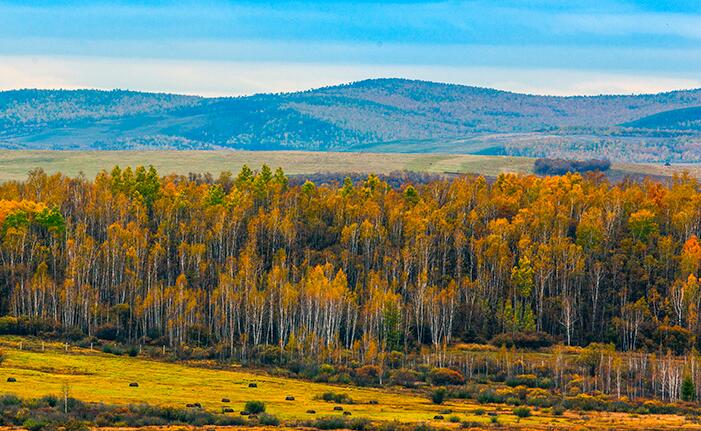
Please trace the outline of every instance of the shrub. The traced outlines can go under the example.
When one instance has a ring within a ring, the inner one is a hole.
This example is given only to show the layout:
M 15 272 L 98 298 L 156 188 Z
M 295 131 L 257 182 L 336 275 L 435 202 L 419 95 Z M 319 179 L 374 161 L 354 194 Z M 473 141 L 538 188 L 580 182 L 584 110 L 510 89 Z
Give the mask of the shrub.
M 110 324 L 106 324 L 99 327 L 95 330 L 95 336 L 99 339 L 113 341 L 117 340 L 117 335 L 118 337 L 119 330 L 118 326 Z
M 54 407 L 59 404 L 58 403 L 58 397 L 54 395 L 47 395 L 39 399 L 41 403 L 45 404 L 50 407 Z
M 486 413 L 485 409 L 481 408 L 478 408 L 473 411 L 473 412 L 475 415 L 480 416 L 484 415 Z
M 76 326 L 75 326 L 68 328 L 63 331 L 63 336 L 67 339 L 75 342 L 80 340 L 85 337 L 85 335 L 81 328 Z
M 587 411 L 601 411 L 606 410 L 606 400 L 599 397 L 595 397 L 590 395 L 584 394 L 579 394 L 575 396 L 567 398 L 565 401 L 565 406 L 569 409 L 573 409 Z
M 338 416 L 327 417 L 319 418 L 313 421 L 308 424 L 310 427 L 322 430 L 344 429 L 348 428 L 347 422 L 344 417 Z
M 537 388 L 530 391 L 527 395 L 525 400 L 527 404 L 533 406 L 544 407 L 548 407 L 553 406 L 560 402 L 560 397 L 556 396 L 550 392 L 546 390 Z
M 105 344 L 102 348 L 103 353 L 112 354 L 119 356 L 123 354 L 123 352 L 117 346 L 109 344 Z
M 681 391 L 681 399 L 688 402 L 695 401 L 696 397 L 696 393 L 695 386 L 693 380 L 688 374 L 684 379 L 682 384 Z
M 513 333 L 503 333 L 496 336 L 490 340 L 490 344 L 499 347 L 503 346 L 530 349 L 536 349 L 553 345 L 555 341 L 549 334 L 542 332 L 515 332 Z
M 272 426 L 279 426 L 280 422 L 280 420 L 275 416 L 267 413 L 263 413 L 259 416 L 259 420 L 261 425 Z
M 513 387 L 520 386 L 525 386 L 531 388 L 537 387 L 538 381 L 536 376 L 532 374 L 521 374 L 523 375 L 512 376 L 514 377 L 507 378 L 505 382 L 507 386 Z
M 509 405 L 517 406 L 521 404 L 520 399 L 516 397 L 507 397 L 505 401 L 506 404 Z
M 378 383 L 381 371 L 378 366 L 370 365 L 365 365 L 355 370 L 355 378 L 356 382 L 360 385 L 373 385 Z
M 431 399 L 434 404 L 442 404 L 444 401 L 446 397 L 447 393 L 446 389 L 442 388 L 438 388 L 431 393 Z
M 261 345 L 256 347 L 256 351 L 257 357 L 259 362 L 266 365 L 281 365 L 286 362 L 286 352 L 282 350 L 279 346 L 273 345 Z
M 694 340 L 694 336 L 693 332 L 679 326 L 670 326 L 663 325 L 659 326 L 655 335 L 658 343 L 665 350 L 672 350 L 675 354 L 680 355 L 684 354 L 691 350 Z
M 436 431 L 434 427 L 433 427 L 429 424 L 424 423 L 420 423 L 414 427 L 413 431 Z
M 265 403 L 261 401 L 250 401 L 246 402 L 244 410 L 252 414 L 257 414 L 265 412 L 266 406 L 265 408 Z
M 0 365 L 2 364 L 5 359 L 6 355 L 4 351 L 1 348 L 0 351 Z
M 351 430 L 358 431 L 363 431 L 369 428 L 370 423 L 372 422 L 368 419 L 366 418 L 353 418 L 348 425 Z
M 471 399 L 475 398 L 477 393 L 478 393 L 478 389 L 474 386 L 470 385 L 471 386 L 460 387 L 462 388 L 454 389 L 450 390 L 448 395 L 450 398 L 463 399 Z
M 488 389 L 480 392 L 476 400 L 481 404 L 494 403 L 504 403 L 504 398 L 501 394 L 497 394 L 494 390 Z
M 566 410 L 564 406 L 560 405 L 557 405 L 553 407 L 551 411 L 553 415 L 558 416 L 559 416 L 563 415 Z
M 7 406 L 19 406 L 21 403 L 21 401 L 16 395 L 12 394 L 5 394 L 0 396 L 0 405 Z
M 322 396 L 316 397 L 328 402 L 333 402 L 341 404 L 353 404 L 353 401 L 348 394 L 344 393 L 326 392 L 321 395 Z
M 452 423 L 456 423 L 460 422 L 460 418 L 458 416 L 454 415 L 453 415 L 448 418 L 448 421 Z
M 391 367 L 395 368 L 399 367 L 404 359 L 404 355 L 402 352 L 396 351 L 391 351 L 388 357 L 388 363 L 389 363 Z
M 390 384 L 394 385 L 403 386 L 409 388 L 415 386 L 415 385 L 419 378 L 418 373 L 412 370 L 402 368 L 402 369 L 395 370 L 390 373 Z
M 543 175 L 563 175 L 569 172 L 585 172 L 598 170 L 604 172 L 610 169 L 611 164 L 609 160 L 600 159 L 577 160 L 557 158 L 538 158 L 534 164 L 534 172 Z
M 22 427 L 27 430 L 30 431 L 39 431 L 46 427 L 48 425 L 46 422 L 42 421 L 33 418 L 29 418 L 23 422 Z
M 131 357 L 135 357 L 138 355 L 139 351 L 138 347 L 134 346 L 130 346 L 128 349 L 128 355 Z
M 447 368 L 433 368 L 429 373 L 428 378 L 430 382 L 434 385 L 459 385 L 464 384 L 465 381 L 463 376 L 460 372 Z
M 523 406 L 521 406 L 513 409 L 513 414 L 520 418 L 525 418 L 531 416 L 531 409 L 527 407 Z
M 16 334 L 18 326 L 18 319 L 14 317 L 10 316 L 4 316 L 0 318 L 0 334 Z

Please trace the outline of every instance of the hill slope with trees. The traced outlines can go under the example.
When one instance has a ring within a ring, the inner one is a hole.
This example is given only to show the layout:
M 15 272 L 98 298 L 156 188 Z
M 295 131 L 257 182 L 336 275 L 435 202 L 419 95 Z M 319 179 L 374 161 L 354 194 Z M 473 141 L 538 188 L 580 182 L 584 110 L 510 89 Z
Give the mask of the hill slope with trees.
M 31 149 L 202 149 L 226 148 L 258 150 L 298 149 L 310 150 L 417 152 L 440 152 L 522 155 L 537 157 L 605 157 L 614 161 L 701 161 L 701 131 L 691 122 L 678 118 L 680 114 L 694 113 L 701 104 L 701 90 L 692 90 L 646 95 L 575 97 L 538 96 L 474 87 L 397 79 L 376 79 L 296 93 L 266 94 L 233 98 L 209 98 L 123 91 L 76 90 L 72 91 L 25 90 L 0 92 L 0 147 Z

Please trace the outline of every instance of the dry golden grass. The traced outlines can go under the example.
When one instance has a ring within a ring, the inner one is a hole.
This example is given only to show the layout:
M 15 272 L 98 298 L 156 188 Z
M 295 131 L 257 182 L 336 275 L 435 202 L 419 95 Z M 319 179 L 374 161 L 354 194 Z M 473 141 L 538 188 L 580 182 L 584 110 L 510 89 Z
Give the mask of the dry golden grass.
M 530 172 L 534 160 L 526 158 L 439 154 L 357 153 L 282 151 L 24 151 L 6 150 L 0 152 L 0 181 L 25 179 L 29 171 L 39 167 L 50 173 L 60 172 L 70 176 L 77 176 L 82 172 L 90 179 L 102 170 L 109 170 L 116 165 L 125 166 L 154 165 L 161 174 L 175 173 L 180 174 L 209 172 L 216 175 L 223 171 L 238 172 L 245 163 L 256 170 L 264 163 L 274 168 L 280 166 L 289 174 L 328 172 L 388 173 L 399 170 L 439 173 L 478 173 L 495 176 L 501 172 Z
M 512 407 L 504 405 L 480 405 L 470 400 L 451 400 L 440 406 L 432 404 L 424 393 L 398 388 L 384 389 L 325 384 L 272 376 L 264 373 L 233 367 L 222 369 L 205 368 L 203 363 L 168 363 L 137 357 L 116 356 L 86 349 L 71 347 L 66 351 L 63 345 L 58 343 L 47 343 L 43 352 L 39 341 L 12 337 L 0 337 L 0 345 L 6 353 L 6 359 L 0 367 L 0 394 L 13 393 L 25 399 L 60 394 L 65 384 L 69 386 L 71 396 L 86 401 L 114 404 L 144 403 L 182 407 L 187 403 L 200 402 L 206 410 L 219 411 L 223 405 L 220 399 L 230 398 L 229 406 L 238 412 L 248 400 L 264 400 L 269 412 L 283 419 L 305 419 L 342 414 L 332 409 L 334 405 L 314 398 L 326 391 L 343 392 L 349 394 L 356 404 L 342 406 L 353 413 L 353 417 L 365 417 L 375 421 L 428 422 L 445 427 L 456 427 L 460 425 L 448 422 L 449 417 L 455 415 L 462 421 L 488 425 L 489 415 L 475 415 L 476 408 L 498 413 L 498 422 L 510 429 L 701 429 L 680 415 L 647 415 L 638 417 L 626 414 L 566 412 L 563 416 L 554 416 L 544 411 L 534 411 L 533 416 L 519 421 L 512 413 Z M 17 378 L 17 383 L 5 382 L 9 376 Z M 433 420 L 436 414 L 443 414 L 445 420 Z M 287 395 L 295 396 L 295 401 L 284 401 Z M 306 414 L 307 409 L 316 409 L 316 415 Z M 248 388 L 250 382 L 257 382 L 258 388 Z M 129 387 L 129 382 L 139 382 L 139 387 Z M 452 413 L 439 413 L 448 408 Z M 378 404 L 370 404 L 370 400 L 376 400 Z
M 91 179 L 101 170 L 109 170 L 116 165 L 124 166 L 153 165 L 163 174 L 175 173 L 180 174 L 209 172 L 216 175 L 223 171 L 237 172 L 245 163 L 255 169 L 266 163 L 273 168 L 280 166 L 289 174 L 303 174 L 328 172 L 388 173 L 392 171 L 403 170 L 441 174 L 470 173 L 495 176 L 503 172 L 532 173 L 534 159 L 522 157 L 462 155 L 452 154 L 355 153 L 283 151 L 69 151 L 1 150 L 0 155 L 0 181 L 23 180 L 31 169 L 41 168 L 50 173 L 60 172 L 70 176 L 78 176 L 81 172 Z M 667 176 L 687 172 L 694 176 L 701 176 L 701 165 L 674 165 L 670 167 L 651 164 L 614 164 L 612 174 L 616 177 L 632 174 Z

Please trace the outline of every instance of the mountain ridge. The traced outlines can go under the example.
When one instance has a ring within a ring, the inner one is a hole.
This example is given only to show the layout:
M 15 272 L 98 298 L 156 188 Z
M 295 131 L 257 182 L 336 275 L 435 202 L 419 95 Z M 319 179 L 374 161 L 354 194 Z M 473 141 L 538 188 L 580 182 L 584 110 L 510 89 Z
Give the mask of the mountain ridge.
M 288 93 L 261 93 L 248 96 L 208 97 L 127 90 L 59 90 L 19 89 L 0 92 L 0 147 L 35 149 L 140 149 L 147 148 L 280 150 L 430 152 L 572 157 L 605 156 L 617 161 L 701 161 L 701 130 L 680 128 L 675 124 L 689 124 L 677 114 L 666 116 L 661 113 L 701 107 L 701 88 L 635 95 L 561 96 L 528 94 L 466 85 L 394 78 L 376 78 Z M 656 115 L 654 121 L 640 122 L 644 118 Z M 663 123 L 667 117 L 674 123 Z

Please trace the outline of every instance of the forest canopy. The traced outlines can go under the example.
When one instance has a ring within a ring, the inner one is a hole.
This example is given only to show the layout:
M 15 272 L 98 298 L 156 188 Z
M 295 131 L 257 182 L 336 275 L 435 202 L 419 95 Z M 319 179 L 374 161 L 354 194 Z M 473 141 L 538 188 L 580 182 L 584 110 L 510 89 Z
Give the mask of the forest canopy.
M 237 174 L 223 173 L 218 177 L 160 175 L 152 168 L 115 168 L 91 180 L 33 171 L 26 181 L 0 184 L 0 288 L 0 332 L 30 333 L 53 331 L 134 342 L 218 347 L 225 352 L 241 347 L 270 344 L 293 348 L 307 354 L 336 349 L 371 351 L 412 350 L 426 344 L 439 348 L 458 340 L 483 342 L 498 337 L 516 345 L 519 339 L 536 346 L 546 339 L 558 339 L 567 344 L 614 342 L 620 350 L 658 349 L 688 352 L 699 342 L 699 271 L 701 267 L 701 195 L 697 181 L 687 176 L 676 177 L 667 184 L 649 181 L 612 184 L 598 174 L 543 177 L 503 174 L 490 183 L 480 176 L 439 179 L 393 188 L 372 174 L 361 181 L 319 186 L 310 181 L 292 186 L 282 171 L 263 166 L 258 172 L 245 167 Z

